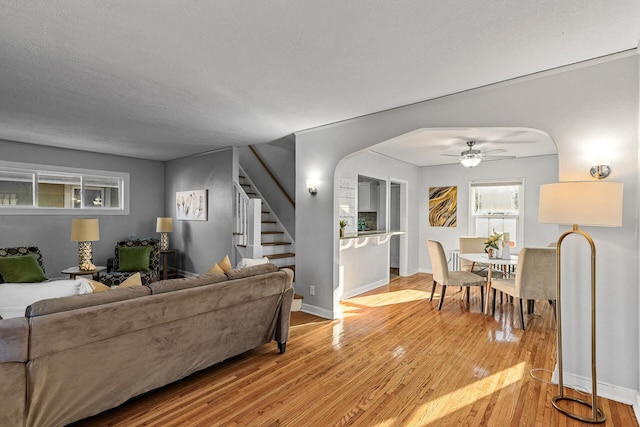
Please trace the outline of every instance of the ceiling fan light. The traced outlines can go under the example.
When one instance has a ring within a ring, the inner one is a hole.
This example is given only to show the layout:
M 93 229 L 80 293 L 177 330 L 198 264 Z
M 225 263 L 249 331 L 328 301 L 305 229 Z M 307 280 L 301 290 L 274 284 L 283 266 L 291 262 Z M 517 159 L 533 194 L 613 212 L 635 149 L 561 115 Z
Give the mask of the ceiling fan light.
M 481 158 L 477 157 L 466 157 L 461 159 L 460 160 L 461 164 L 466 167 L 472 167 L 476 166 L 481 162 Z

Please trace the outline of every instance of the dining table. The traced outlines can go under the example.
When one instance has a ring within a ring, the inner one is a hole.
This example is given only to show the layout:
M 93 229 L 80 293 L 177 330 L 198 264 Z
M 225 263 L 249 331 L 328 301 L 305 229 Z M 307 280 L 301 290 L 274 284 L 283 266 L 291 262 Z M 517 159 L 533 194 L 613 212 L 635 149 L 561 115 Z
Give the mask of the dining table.
M 485 295 L 485 306 L 483 309 L 485 314 L 489 314 L 492 273 L 494 266 L 516 266 L 518 262 L 518 255 L 512 255 L 508 258 L 489 258 L 488 253 L 460 253 L 459 257 L 477 264 L 488 265 L 487 272 L 487 279 Z

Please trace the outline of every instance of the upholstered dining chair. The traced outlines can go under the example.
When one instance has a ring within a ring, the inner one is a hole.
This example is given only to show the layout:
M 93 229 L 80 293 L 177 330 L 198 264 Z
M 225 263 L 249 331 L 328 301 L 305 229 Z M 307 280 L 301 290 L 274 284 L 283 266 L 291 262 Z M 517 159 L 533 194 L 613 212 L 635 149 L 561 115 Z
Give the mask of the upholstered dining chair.
M 481 307 L 484 307 L 484 286 L 485 282 L 482 277 L 467 271 L 450 271 L 448 265 L 445 253 L 442 245 L 439 241 L 427 240 L 427 244 L 431 261 L 433 278 L 433 282 L 430 300 L 431 301 L 436 288 L 436 284 L 440 284 L 442 289 L 440 299 L 437 310 L 441 310 L 444 301 L 447 286 L 458 286 L 462 287 L 479 286 L 481 294 Z
M 546 300 L 551 303 L 555 312 L 556 292 L 556 269 L 557 263 L 555 247 L 546 247 L 542 248 L 524 248 L 520 251 L 516 271 L 515 278 L 492 280 L 493 299 L 492 314 L 495 314 L 496 291 L 501 291 L 519 300 L 520 318 L 520 323 L 523 330 L 525 329 L 523 300 L 531 301 L 540 300 Z
M 112 266 L 106 274 L 101 275 L 100 281 L 108 286 L 119 285 L 132 275 L 138 272 L 141 274 L 141 281 L 143 285 L 147 285 L 151 283 L 159 280 L 160 270 L 160 247 L 159 240 L 155 239 L 131 239 L 122 241 L 116 244 Z
M 485 253 L 485 247 L 484 242 L 488 239 L 485 237 L 459 237 L 459 246 L 460 254 L 471 253 Z M 488 272 L 488 264 L 481 264 L 460 258 L 460 269 L 464 271 L 468 271 L 481 276 L 486 280 Z M 503 272 L 497 269 L 492 269 L 492 278 L 498 278 L 503 276 Z

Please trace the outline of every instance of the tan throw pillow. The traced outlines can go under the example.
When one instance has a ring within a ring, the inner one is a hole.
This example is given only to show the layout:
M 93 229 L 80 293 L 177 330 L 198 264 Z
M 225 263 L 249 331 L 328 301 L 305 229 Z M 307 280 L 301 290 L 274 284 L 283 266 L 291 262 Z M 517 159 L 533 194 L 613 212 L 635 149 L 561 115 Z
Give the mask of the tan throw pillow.
M 214 265 L 204 274 L 217 273 L 224 273 L 224 270 L 216 263 L 212 264 Z
M 233 267 L 232 266 L 229 259 L 228 255 L 225 255 L 225 256 L 222 260 L 218 262 L 219 267 L 225 272 L 232 270 Z
M 136 286 L 142 286 L 141 275 L 140 273 L 136 273 L 132 275 L 119 285 L 119 288 L 124 288 Z
M 207 273 L 211 273 L 215 272 L 220 273 L 224 273 L 233 269 L 230 261 L 228 255 L 224 255 L 226 256 L 218 262 L 213 265 L 205 274 Z
M 86 279 L 89 283 L 94 291 L 91 292 L 96 293 L 106 291 L 112 289 L 108 286 L 100 282 L 92 280 Z

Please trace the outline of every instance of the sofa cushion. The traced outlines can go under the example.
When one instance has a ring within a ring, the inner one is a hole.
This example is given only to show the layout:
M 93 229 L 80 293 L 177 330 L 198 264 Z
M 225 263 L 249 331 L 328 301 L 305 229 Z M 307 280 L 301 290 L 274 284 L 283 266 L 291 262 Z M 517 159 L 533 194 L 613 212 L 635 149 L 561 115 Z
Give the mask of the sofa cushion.
M 277 265 L 270 263 L 266 264 L 262 264 L 243 268 L 239 268 L 235 269 L 225 272 L 225 274 L 229 280 L 233 280 L 248 277 L 264 274 L 270 273 L 278 271 L 279 267 Z
M 151 290 L 152 294 L 159 294 L 184 289 L 208 285 L 221 282 L 227 281 L 227 277 L 225 274 L 215 272 L 187 278 L 168 279 L 152 283 L 148 285 Z
M 108 292 L 93 293 L 85 295 L 79 295 L 62 298 L 55 298 L 38 301 L 28 306 L 25 313 L 26 317 L 35 317 L 53 313 L 68 311 L 82 308 L 89 307 L 150 295 L 150 289 L 145 286 L 137 286 L 119 289 L 114 289 Z
M 212 266 L 205 274 L 216 272 L 217 273 L 224 273 L 231 270 L 233 268 L 229 259 L 228 255 L 225 255 L 221 260 L 216 263 L 215 262 Z
M 137 286 L 142 286 L 141 276 L 142 275 L 138 272 L 129 277 L 117 287 L 120 288 L 125 288 Z
M 0 257 L 0 274 L 3 278 L 4 282 L 13 283 L 28 283 L 41 282 L 47 279 L 34 254 L 30 254 L 28 255 L 20 256 Z
M 119 246 L 118 250 L 119 252 L 119 265 L 118 270 L 122 272 L 149 271 L 150 269 L 150 258 L 152 247 L 150 246 Z

